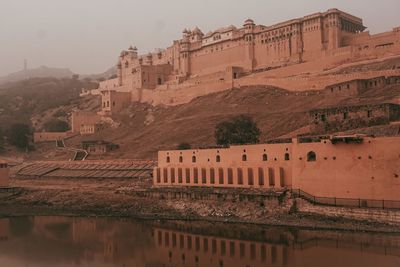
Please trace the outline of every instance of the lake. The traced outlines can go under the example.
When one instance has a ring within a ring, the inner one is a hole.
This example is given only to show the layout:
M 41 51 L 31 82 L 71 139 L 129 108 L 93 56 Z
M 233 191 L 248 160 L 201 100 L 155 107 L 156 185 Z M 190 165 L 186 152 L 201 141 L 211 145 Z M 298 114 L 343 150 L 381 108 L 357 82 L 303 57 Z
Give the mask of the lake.
M 319 231 L 290 228 L 264 227 L 213 223 L 144 221 L 125 219 L 100 218 L 41 217 L 0 218 L 0 267 L 6 267 L 95 266 L 144 267 L 248 267 L 274 266 L 303 267 L 377 267 L 400 267 L 400 235 L 394 234 L 362 233 L 327 231 Z

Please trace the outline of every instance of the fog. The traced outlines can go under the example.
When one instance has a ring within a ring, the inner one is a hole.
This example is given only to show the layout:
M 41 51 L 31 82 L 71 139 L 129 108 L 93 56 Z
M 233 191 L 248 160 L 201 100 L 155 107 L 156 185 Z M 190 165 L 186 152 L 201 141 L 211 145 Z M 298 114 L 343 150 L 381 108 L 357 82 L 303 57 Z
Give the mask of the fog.
M 387 31 L 400 24 L 398 17 L 400 6 L 400 0 L 337 0 L 333 1 L 299 0 L 248 0 L 244 1 L 232 0 L 150 0 L 144 1 L 128 0 L 0 0 L 0 76 L 23 69 L 23 60 L 28 59 L 28 68 L 34 68 L 42 65 L 68 68 L 77 73 L 98 73 L 104 71 L 116 63 L 119 52 L 132 44 L 137 46 L 140 54 L 169 46 L 174 39 L 180 38 L 183 29 L 198 26 L 204 33 L 232 24 L 240 27 L 245 19 L 252 18 L 258 24 L 268 25 L 335 7 L 360 17 L 372 33 Z

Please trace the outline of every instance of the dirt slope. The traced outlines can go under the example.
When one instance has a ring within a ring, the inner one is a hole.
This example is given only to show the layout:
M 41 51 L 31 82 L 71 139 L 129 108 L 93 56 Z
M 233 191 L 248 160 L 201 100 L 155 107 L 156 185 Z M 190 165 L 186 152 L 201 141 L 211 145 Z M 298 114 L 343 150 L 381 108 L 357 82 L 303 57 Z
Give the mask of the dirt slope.
M 175 149 L 180 142 L 188 142 L 194 147 L 201 147 L 214 145 L 214 129 L 216 124 L 233 116 L 241 114 L 247 114 L 254 118 L 262 132 L 261 141 L 285 135 L 307 125 L 308 121 L 307 112 L 311 109 L 337 105 L 373 103 L 390 101 L 399 96 L 399 87 L 394 87 L 372 92 L 368 92 L 356 98 L 336 98 L 328 97 L 321 92 L 308 92 L 296 93 L 273 87 L 251 87 L 247 88 L 234 89 L 197 98 L 190 103 L 174 107 L 153 107 L 148 105 L 135 103 L 126 110 L 122 115 L 113 119 L 122 122 L 120 127 L 106 129 L 88 139 L 101 139 L 113 142 L 120 145 L 120 149 L 107 156 L 113 158 L 155 158 L 158 150 L 163 149 Z M 78 145 L 82 140 L 81 136 L 67 141 L 68 145 Z

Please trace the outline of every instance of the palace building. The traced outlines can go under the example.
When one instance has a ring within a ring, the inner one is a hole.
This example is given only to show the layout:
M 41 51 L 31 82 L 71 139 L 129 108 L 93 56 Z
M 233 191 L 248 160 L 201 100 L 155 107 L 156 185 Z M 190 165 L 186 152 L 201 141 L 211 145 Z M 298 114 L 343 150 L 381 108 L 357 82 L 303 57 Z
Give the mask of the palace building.
M 127 102 L 136 101 L 170 104 L 187 101 L 199 95 L 251 84 L 255 81 L 259 84 L 268 84 L 268 80 L 254 76 L 250 80 L 245 77 L 284 68 L 288 76 L 304 71 L 321 71 L 350 61 L 400 54 L 400 26 L 388 32 L 372 35 L 367 31 L 362 19 L 337 9 L 330 9 L 325 12 L 317 13 L 269 26 L 257 24 L 251 19 L 246 20 L 242 27 L 229 26 L 204 34 L 197 26 L 193 30 L 185 29 L 181 39 L 173 41 L 171 46 L 141 56 L 135 46 L 121 52 L 117 64 L 117 77 L 100 83 L 97 93 L 103 96 L 102 106 L 105 113 L 118 112 Z M 300 68 L 292 67 L 301 64 Z M 125 95 L 116 92 L 130 93 Z

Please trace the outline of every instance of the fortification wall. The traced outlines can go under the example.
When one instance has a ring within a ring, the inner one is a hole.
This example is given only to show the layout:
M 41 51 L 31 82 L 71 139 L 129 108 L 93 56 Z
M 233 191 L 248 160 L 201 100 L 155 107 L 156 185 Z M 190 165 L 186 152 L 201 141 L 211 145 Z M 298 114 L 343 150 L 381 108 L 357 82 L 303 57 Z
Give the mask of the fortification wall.
M 299 144 L 293 147 L 293 188 L 297 188 L 316 196 L 329 197 L 396 200 L 400 200 L 398 192 L 400 188 L 400 171 L 399 167 L 400 160 L 399 156 L 400 144 L 398 137 L 388 137 L 384 138 L 369 138 L 364 140 L 363 144 L 349 144 L 341 143 L 333 145 L 329 142 Z M 307 161 L 307 154 L 311 151 L 315 152 L 316 156 L 316 161 Z
M 35 132 L 34 135 L 34 143 L 45 142 L 47 142 L 61 140 L 71 137 L 75 135 L 75 133 L 71 132 Z
M 400 188 L 400 159 L 399 155 L 400 147 L 399 137 L 369 138 L 364 138 L 363 143 L 336 143 L 328 139 L 324 139 L 319 142 L 307 143 L 298 143 L 295 138 L 293 143 L 234 146 L 229 148 L 179 151 L 160 151 L 158 157 L 158 166 L 155 170 L 154 177 L 154 186 L 201 186 L 247 188 L 291 188 L 300 189 L 312 195 L 322 197 L 328 197 L 383 200 L 400 200 L 398 192 Z

